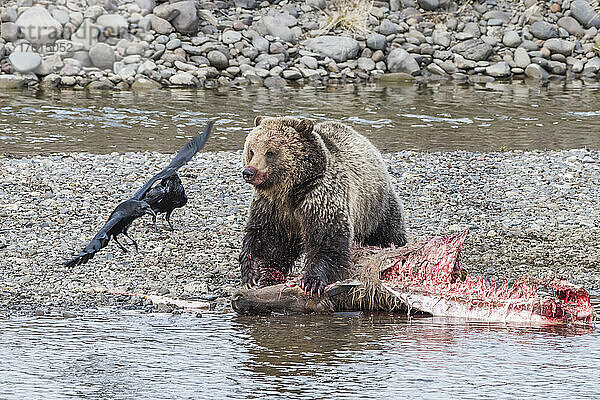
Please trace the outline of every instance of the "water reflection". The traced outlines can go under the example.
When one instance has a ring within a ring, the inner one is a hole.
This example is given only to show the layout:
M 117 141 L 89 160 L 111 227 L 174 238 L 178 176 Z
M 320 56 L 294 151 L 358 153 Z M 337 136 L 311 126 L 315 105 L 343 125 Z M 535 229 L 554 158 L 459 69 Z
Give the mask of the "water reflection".
M 349 123 L 368 136 L 384 151 L 396 151 L 404 149 L 434 150 L 558 149 L 564 148 L 600 148 L 600 83 L 551 81 L 543 86 L 522 83 L 493 83 L 471 86 L 445 83 L 289 88 L 284 91 L 272 91 L 262 88 L 246 88 L 242 90 L 164 90 L 147 93 L 139 93 L 128 91 L 103 93 L 67 90 L 44 92 L 0 92 L 0 142 L 2 152 L 17 155 L 55 152 L 88 151 L 98 153 L 153 150 L 171 153 L 211 118 L 218 117 L 219 122 L 212 140 L 207 145 L 208 151 L 240 149 L 256 114 L 307 116 L 318 120 L 331 119 Z
M 566 397 L 597 398 L 598 390 L 594 382 L 600 371 L 600 333 L 596 330 L 473 323 L 439 318 L 407 318 L 382 314 L 340 314 L 332 316 L 264 317 L 239 317 L 229 313 L 205 313 L 201 319 L 190 315 L 144 314 L 111 310 L 92 310 L 75 318 L 43 317 L 35 318 L 13 317 L 0 320 L 0 376 L 0 399 L 61 399 L 69 397 L 92 399 L 170 398 L 280 398 L 284 399 L 325 398 L 484 398 L 489 397 L 562 399 Z

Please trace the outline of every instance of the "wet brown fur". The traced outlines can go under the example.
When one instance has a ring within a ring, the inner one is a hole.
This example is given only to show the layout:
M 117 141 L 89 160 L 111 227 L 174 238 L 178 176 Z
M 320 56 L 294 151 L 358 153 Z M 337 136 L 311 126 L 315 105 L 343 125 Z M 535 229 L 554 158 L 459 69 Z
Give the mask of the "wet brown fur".
M 310 120 L 287 117 L 275 118 L 257 117 L 254 128 L 248 136 L 244 150 L 244 163 L 246 167 L 254 167 L 257 172 L 252 183 L 256 190 L 251 206 L 240 258 L 243 284 L 261 284 L 261 270 L 274 269 L 281 272 L 282 277 L 287 276 L 296 260 L 304 253 L 306 260 L 305 270 L 300 283 L 307 292 L 318 293 L 328 284 L 344 278 L 350 265 L 350 248 L 353 242 L 384 247 L 393 244 L 400 247 L 406 243 L 404 216 L 399 200 L 393 190 L 385 164 L 378 150 L 364 137 L 346 125 L 334 122 L 325 122 L 314 125 Z

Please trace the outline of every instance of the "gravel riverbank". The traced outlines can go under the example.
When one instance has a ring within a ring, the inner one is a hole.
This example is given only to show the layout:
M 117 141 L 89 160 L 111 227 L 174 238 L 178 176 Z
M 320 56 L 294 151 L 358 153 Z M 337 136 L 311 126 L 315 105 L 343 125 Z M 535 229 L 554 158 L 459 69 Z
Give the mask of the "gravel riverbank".
M 87 264 L 69 270 L 60 264 L 83 247 L 103 224 L 111 210 L 170 160 L 171 155 L 152 153 L 134 153 L 102 155 L 79 153 L 18 159 L 0 158 L 0 245 L 8 245 L 0 251 L 0 310 L 30 312 L 57 309 L 75 310 L 95 306 L 141 307 L 144 301 L 106 294 L 108 288 L 181 298 L 214 300 L 226 305 L 229 292 L 239 285 L 237 260 L 246 213 L 253 190 L 240 179 L 240 152 L 200 153 L 181 173 L 190 200 L 187 206 L 174 212 L 175 232 L 164 230 L 164 219 L 159 219 L 157 232 L 147 216 L 135 222 L 131 231 L 140 244 L 140 252 L 124 254 L 112 243 Z M 600 152 L 583 150 L 489 153 L 453 152 L 440 153 L 406 152 L 386 154 L 397 190 L 404 200 L 411 237 L 447 233 L 468 228 L 472 231 L 464 247 L 464 264 L 473 272 L 483 274 L 488 278 L 503 276 L 514 278 L 526 273 L 539 277 L 561 275 L 598 293 L 600 284 Z
M 457 2 L 449 0 L 311 0 L 307 1 L 203 0 L 166 1 L 158 0 L 64 0 L 52 1 L 6 0 L 0 8 L 2 27 L 0 38 L 0 89 L 28 86 L 147 90 L 165 86 L 202 87 L 260 85 L 278 89 L 289 84 L 355 82 L 377 78 L 430 80 L 453 79 L 458 81 L 485 82 L 497 79 L 524 78 L 546 80 L 552 77 L 597 80 L 600 75 L 600 16 L 597 12 L 597 2 L 584 0 L 553 0 L 542 2 L 534 0 Z

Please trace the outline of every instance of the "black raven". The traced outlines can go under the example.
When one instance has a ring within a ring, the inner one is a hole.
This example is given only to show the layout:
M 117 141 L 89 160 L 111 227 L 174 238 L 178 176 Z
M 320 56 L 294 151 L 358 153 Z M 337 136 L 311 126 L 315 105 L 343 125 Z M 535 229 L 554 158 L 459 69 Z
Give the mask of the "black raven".
M 182 183 L 177 173 L 177 170 L 191 160 L 196 153 L 202 148 L 206 141 L 212 128 L 214 121 L 209 121 L 201 134 L 193 139 L 180 149 L 169 165 L 153 177 L 141 188 L 134 194 L 133 199 L 143 200 L 149 203 L 156 213 L 166 213 L 166 219 L 172 231 L 173 227 L 170 221 L 170 217 L 174 209 L 182 207 L 187 203 L 187 197 Z M 158 180 L 162 180 L 154 186 L 153 186 Z
M 215 121 L 209 121 L 201 134 L 182 147 L 167 167 L 153 177 L 137 191 L 131 199 L 125 201 L 118 205 L 110 216 L 107 222 L 90 243 L 79 255 L 63 264 L 69 267 L 86 263 L 93 257 L 95 253 L 107 245 L 112 237 L 122 250 L 126 252 L 125 248 L 117 239 L 117 235 L 122 233 L 131 240 L 137 250 L 137 242 L 127 235 L 127 230 L 135 219 L 145 214 L 152 214 L 154 223 L 156 219 L 156 213 L 166 213 L 166 219 L 172 230 L 173 228 L 169 218 L 175 208 L 183 207 L 187 202 L 187 197 L 181 181 L 177 174 L 177 170 L 191 160 L 196 153 L 202 148 L 206 141 Z
M 170 217 L 175 208 L 179 208 L 185 206 L 188 200 L 184 187 L 178 174 L 174 172 L 174 174 L 162 179 L 162 180 L 146 192 L 142 200 L 148 203 L 156 213 L 166 213 L 165 218 L 171 230 L 174 229 L 170 221 Z
M 137 250 L 138 247 L 137 242 L 128 235 L 127 231 L 135 219 L 144 215 L 149 214 L 153 216 L 153 221 L 156 221 L 156 215 L 148 203 L 139 200 L 129 199 L 119 204 L 111 214 L 108 220 L 87 246 L 76 256 L 70 260 L 64 263 L 64 266 L 69 267 L 87 263 L 99 250 L 107 246 L 108 242 L 112 238 L 124 252 L 128 252 L 118 240 L 117 235 L 122 234 L 131 240 Z

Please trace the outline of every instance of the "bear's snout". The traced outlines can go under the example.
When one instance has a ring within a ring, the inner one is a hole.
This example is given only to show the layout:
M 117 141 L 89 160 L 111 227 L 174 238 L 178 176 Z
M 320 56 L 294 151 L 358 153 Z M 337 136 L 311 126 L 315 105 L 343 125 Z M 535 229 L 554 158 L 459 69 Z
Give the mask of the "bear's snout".
M 243 170 L 242 175 L 245 181 L 249 183 L 252 183 L 257 173 L 257 169 L 253 167 L 249 166 L 250 167 L 247 167 Z

